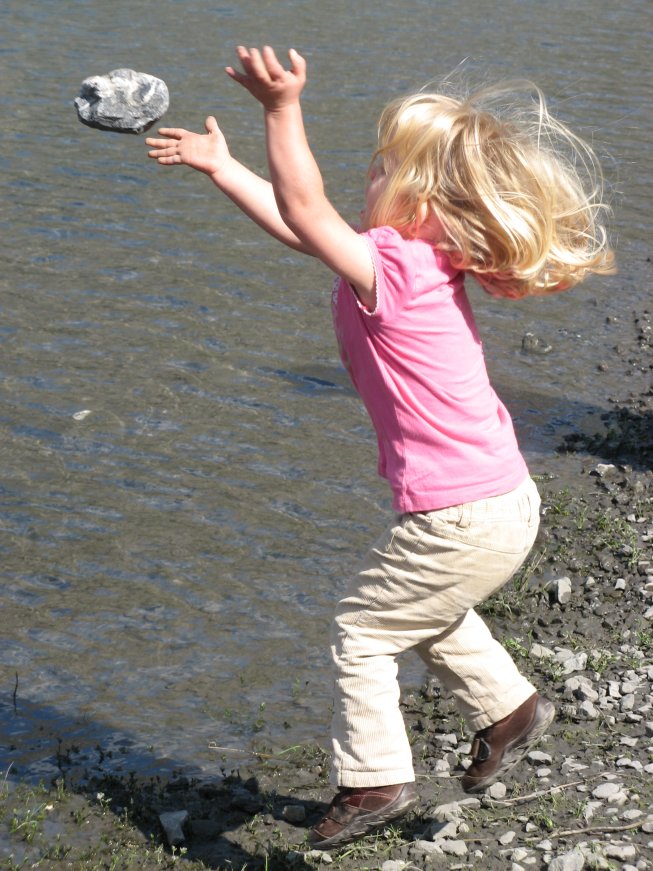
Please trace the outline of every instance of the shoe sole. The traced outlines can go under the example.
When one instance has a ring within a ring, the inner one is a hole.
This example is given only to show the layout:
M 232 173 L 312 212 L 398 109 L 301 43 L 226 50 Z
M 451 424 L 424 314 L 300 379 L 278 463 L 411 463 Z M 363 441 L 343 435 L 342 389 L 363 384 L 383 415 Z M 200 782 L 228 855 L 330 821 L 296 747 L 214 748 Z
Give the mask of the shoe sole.
M 541 739 L 554 719 L 556 710 L 553 704 L 546 699 L 540 698 L 537 704 L 533 723 L 527 733 L 506 746 L 502 761 L 494 773 L 482 780 L 467 786 L 463 785 L 464 792 L 473 793 L 481 791 L 499 780 L 513 769 Z
M 342 846 L 352 841 L 372 833 L 379 828 L 405 815 L 418 803 L 419 798 L 416 794 L 403 801 L 399 805 L 393 804 L 384 811 L 374 811 L 356 818 L 338 834 L 325 839 L 314 840 L 309 837 L 309 843 L 312 849 L 322 850 L 333 847 Z

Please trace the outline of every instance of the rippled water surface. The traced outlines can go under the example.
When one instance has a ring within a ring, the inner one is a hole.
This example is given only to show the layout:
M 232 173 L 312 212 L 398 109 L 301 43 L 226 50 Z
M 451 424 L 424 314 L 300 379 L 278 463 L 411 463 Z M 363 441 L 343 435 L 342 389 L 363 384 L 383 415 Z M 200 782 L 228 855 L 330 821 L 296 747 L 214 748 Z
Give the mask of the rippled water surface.
M 52 771 L 59 737 L 83 746 L 126 747 L 142 771 L 173 765 L 214 770 L 219 759 L 209 745 L 248 750 L 254 740 L 278 747 L 327 736 L 330 682 L 326 643 L 331 608 L 353 565 L 388 516 L 389 494 L 375 476 L 375 445 L 366 418 L 338 362 L 328 308 L 331 279 L 327 271 L 270 241 L 199 175 L 187 169 L 163 170 L 146 159 L 143 138 L 99 132 L 79 125 L 72 103 L 83 78 L 125 65 L 164 77 L 172 94 L 166 124 L 198 128 L 207 113 L 216 113 L 236 154 L 256 170 L 264 167 L 261 113 L 252 100 L 222 72 L 238 42 L 298 47 L 309 58 L 306 122 L 332 197 L 347 218 L 357 216 L 377 116 L 385 100 L 465 64 L 469 78 L 523 75 L 540 82 L 558 114 L 596 143 L 611 187 L 620 273 L 551 300 L 512 305 L 472 293 L 496 385 L 515 416 L 525 452 L 535 470 L 567 430 L 588 425 L 622 387 L 595 373 L 606 349 L 619 342 L 619 316 L 650 298 L 649 121 L 645 0 L 619 6 L 606 2 L 368 2 L 316 2 L 129 2 L 5 0 L 0 11 L 2 137 L 0 317 L 1 539 L 3 578 L 0 595 L 0 768 L 36 775 Z M 549 356 L 534 358 L 520 353 L 522 335 L 529 330 L 554 346 Z

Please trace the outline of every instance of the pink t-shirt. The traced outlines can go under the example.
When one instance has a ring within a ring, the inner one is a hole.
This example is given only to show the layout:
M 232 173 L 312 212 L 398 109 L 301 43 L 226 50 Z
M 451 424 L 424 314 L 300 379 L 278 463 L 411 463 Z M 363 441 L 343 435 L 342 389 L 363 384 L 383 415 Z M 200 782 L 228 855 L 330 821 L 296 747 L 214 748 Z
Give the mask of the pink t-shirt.
M 342 360 L 366 407 L 378 437 L 380 475 L 388 479 L 393 493 L 393 508 L 400 513 L 433 510 L 506 493 L 519 485 L 529 473 L 518 447 L 510 415 L 490 385 L 477 329 L 464 287 L 464 274 L 452 267 L 447 257 L 422 240 L 407 240 L 389 226 L 364 232 L 372 255 L 376 276 L 376 307 L 372 313 L 363 306 L 350 285 L 340 278 L 334 286 L 332 305 L 334 323 Z

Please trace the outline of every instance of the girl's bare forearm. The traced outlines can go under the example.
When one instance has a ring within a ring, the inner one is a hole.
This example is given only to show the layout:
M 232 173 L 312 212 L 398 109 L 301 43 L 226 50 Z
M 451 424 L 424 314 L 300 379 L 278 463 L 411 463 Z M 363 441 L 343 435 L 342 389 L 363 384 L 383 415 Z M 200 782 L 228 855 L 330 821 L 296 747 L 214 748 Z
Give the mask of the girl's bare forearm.
M 277 111 L 266 111 L 266 137 L 268 160 L 274 191 L 283 220 L 301 235 L 303 227 L 329 205 L 325 194 L 321 173 L 308 144 L 304 128 L 300 105 L 298 101 Z
M 213 182 L 240 210 L 270 235 L 287 246 L 302 253 L 312 255 L 310 248 L 290 228 L 282 218 L 271 183 L 258 175 L 230 156 L 218 172 L 210 175 Z

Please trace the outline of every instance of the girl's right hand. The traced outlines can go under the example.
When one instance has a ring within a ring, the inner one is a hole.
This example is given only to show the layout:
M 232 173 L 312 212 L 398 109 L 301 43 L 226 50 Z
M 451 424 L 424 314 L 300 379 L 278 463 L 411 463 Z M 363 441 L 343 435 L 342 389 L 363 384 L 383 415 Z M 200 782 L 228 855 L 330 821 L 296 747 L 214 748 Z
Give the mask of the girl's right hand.
M 228 75 L 244 87 L 269 111 L 281 109 L 287 105 L 298 101 L 306 82 L 306 61 L 296 50 L 291 48 L 288 53 L 291 66 L 290 70 L 286 70 L 277 58 L 272 46 L 264 46 L 260 51 L 256 48 L 247 49 L 243 46 L 237 46 L 237 54 L 243 69 L 243 73 L 230 66 L 225 68 Z
M 147 155 L 162 165 L 186 165 L 214 177 L 218 174 L 230 158 L 228 147 L 224 136 L 219 128 L 215 117 L 209 116 L 205 122 L 206 134 L 199 134 L 180 128 L 159 128 L 159 133 L 164 139 L 146 138 L 145 143 L 153 149 Z

